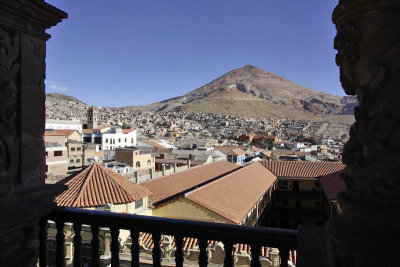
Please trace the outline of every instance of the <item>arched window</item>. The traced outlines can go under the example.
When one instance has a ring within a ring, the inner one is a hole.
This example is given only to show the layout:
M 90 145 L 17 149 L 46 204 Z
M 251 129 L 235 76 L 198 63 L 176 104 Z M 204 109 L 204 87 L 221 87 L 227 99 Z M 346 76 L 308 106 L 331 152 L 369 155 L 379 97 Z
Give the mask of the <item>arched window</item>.
M 151 160 L 148 160 L 147 162 L 147 166 L 151 166 Z
M 136 168 L 140 168 L 140 162 L 138 160 L 136 163 Z

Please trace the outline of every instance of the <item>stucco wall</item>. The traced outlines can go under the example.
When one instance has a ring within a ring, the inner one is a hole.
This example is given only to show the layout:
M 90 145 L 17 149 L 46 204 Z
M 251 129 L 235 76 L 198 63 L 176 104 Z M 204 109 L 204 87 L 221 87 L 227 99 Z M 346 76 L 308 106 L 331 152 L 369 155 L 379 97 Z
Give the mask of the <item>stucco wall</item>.
M 193 202 L 181 196 L 180 198 L 162 205 L 156 207 L 152 209 L 153 216 L 157 216 L 162 217 L 184 219 L 204 221 L 226 223 L 234 223 Z

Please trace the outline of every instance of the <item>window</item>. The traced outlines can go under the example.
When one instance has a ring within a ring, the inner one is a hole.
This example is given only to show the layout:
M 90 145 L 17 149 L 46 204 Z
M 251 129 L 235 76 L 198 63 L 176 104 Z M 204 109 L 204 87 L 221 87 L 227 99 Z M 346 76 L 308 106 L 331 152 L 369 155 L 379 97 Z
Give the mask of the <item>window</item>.
M 81 147 L 77 147 L 77 151 L 81 151 Z
M 119 137 L 118 142 L 121 143 L 121 139 Z
M 288 189 L 288 182 L 286 181 L 279 181 L 279 189 Z
M 80 159 L 76 159 L 76 163 L 80 163 Z
M 125 138 L 125 143 L 127 143 L 127 138 Z
M 136 168 L 140 168 L 140 162 L 138 160 L 136 163 Z
M 149 159 L 147 162 L 147 166 L 151 166 L 151 161 Z
M 108 143 L 108 138 L 106 138 L 105 143 Z
M 48 156 L 48 151 L 46 151 L 46 159 Z
M 75 147 L 71 147 L 71 151 L 75 151 Z
M 132 145 L 134 142 L 132 137 L 131 140 Z
M 74 161 L 73 158 L 72 160 L 71 158 L 70 163 L 72 163 L 73 165 Z
M 54 151 L 54 155 L 55 157 L 62 156 L 63 152 L 62 154 L 62 151 Z
M 135 202 L 135 209 L 139 209 L 143 207 L 143 199 L 143 198 L 136 201 Z

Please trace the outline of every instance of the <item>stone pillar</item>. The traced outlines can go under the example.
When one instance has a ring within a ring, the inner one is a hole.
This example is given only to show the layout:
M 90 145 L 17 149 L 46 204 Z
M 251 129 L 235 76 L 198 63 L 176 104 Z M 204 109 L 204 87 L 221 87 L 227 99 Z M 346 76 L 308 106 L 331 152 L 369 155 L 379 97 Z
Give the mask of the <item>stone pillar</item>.
M 62 191 L 64 187 L 53 185 L 45 185 L 45 153 L 43 137 L 45 126 L 45 68 L 46 42 L 51 36 L 44 31 L 60 22 L 67 14 L 40 0 L 0 0 L 0 214 L 2 214 L 0 222 L 0 267 L 10 263 L 14 266 L 33 266 L 37 263 L 38 247 L 38 227 L 40 218 L 48 213 L 52 207 L 54 196 Z
M 187 166 L 189 170 L 191 168 L 191 164 L 189 159 L 187 162 Z
M 177 168 L 177 164 L 175 162 L 173 166 L 174 173 L 176 173 Z
M 346 94 L 358 96 L 359 105 L 354 110 L 356 122 L 350 127 L 350 140 L 346 143 L 343 153 L 343 161 L 346 165 L 343 177 L 347 190 L 338 195 L 338 202 L 342 211 L 328 226 L 328 236 L 330 240 L 332 266 L 400 266 L 400 201 L 400 43 L 400 0 L 340 0 L 333 14 L 333 21 L 336 25 L 337 33 L 334 44 L 337 51 L 336 62 L 340 69 L 340 81 Z
M 162 176 L 165 176 L 165 165 L 162 165 Z
M 271 267 L 279 267 L 280 265 L 279 250 L 276 248 L 271 248 L 270 252 L 269 255 L 270 253 L 271 263 Z
M 153 179 L 153 169 L 149 169 L 150 179 Z

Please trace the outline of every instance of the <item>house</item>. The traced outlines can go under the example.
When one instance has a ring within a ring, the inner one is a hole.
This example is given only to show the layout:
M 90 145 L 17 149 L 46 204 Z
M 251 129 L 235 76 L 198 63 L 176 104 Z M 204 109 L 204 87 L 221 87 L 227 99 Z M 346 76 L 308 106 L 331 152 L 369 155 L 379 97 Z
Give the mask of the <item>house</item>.
M 233 149 L 228 152 L 227 153 L 227 160 L 233 163 L 243 163 L 246 157 L 247 153 L 240 148 L 235 148 L 237 149 Z
M 67 120 L 62 120 L 46 119 L 45 123 L 45 127 L 46 131 L 57 130 L 75 130 L 79 132 L 80 133 L 82 133 L 82 125 L 79 121 Z
M 83 150 L 83 165 L 88 165 L 94 163 L 99 163 L 103 162 L 104 158 L 104 152 L 105 151 L 101 150 L 101 145 L 99 144 L 88 143 L 84 143 L 82 144 Z
M 275 197 L 274 218 L 270 226 L 285 228 L 290 228 L 297 229 L 299 224 L 321 225 L 325 220 L 325 213 L 321 204 L 322 196 L 321 184 L 318 178 L 343 170 L 345 165 L 339 162 L 316 162 L 294 161 L 263 161 L 262 164 L 277 177 L 278 181 L 275 190 Z
M 141 185 L 145 187 L 152 192 L 152 194 L 149 199 L 153 207 L 153 211 L 162 206 L 162 204 L 181 196 L 190 191 L 196 188 L 219 178 L 241 167 L 226 161 L 220 161 L 218 162 L 209 164 L 186 170 L 181 172 L 168 175 L 155 179 L 141 183 Z
M 65 141 L 67 144 L 68 140 L 70 140 L 78 142 L 82 142 L 82 133 L 76 130 L 65 129 L 61 130 L 60 129 L 56 129 L 54 130 L 46 130 L 45 135 L 64 135 L 66 140 Z
M 116 161 L 127 164 L 127 165 L 131 166 L 133 171 L 145 169 L 155 169 L 155 158 L 150 152 L 139 150 L 135 147 L 126 147 L 124 148 L 116 148 Z
M 261 217 L 264 210 L 270 203 L 272 199 L 272 193 L 276 179 L 276 176 L 259 163 L 255 163 L 243 168 L 238 168 L 237 165 L 227 162 L 218 162 L 199 167 L 179 173 L 165 176 L 155 180 L 142 183 L 142 185 L 149 189 L 153 194 L 150 198 L 153 208 L 152 212 L 154 216 L 226 223 L 242 225 L 256 225 Z M 246 187 L 241 186 L 245 183 Z
M 119 127 L 101 127 L 103 128 L 89 129 L 83 129 L 83 138 L 84 142 L 94 143 L 101 145 L 100 149 L 105 150 L 110 150 L 114 151 L 116 148 L 123 147 L 132 146 L 136 146 L 136 129 L 123 129 Z
M 151 215 L 151 210 L 149 207 L 148 198 L 151 192 L 141 185 L 132 182 L 124 178 L 111 170 L 104 167 L 100 164 L 92 164 L 81 171 L 66 178 L 56 183 L 68 186 L 68 189 L 58 195 L 55 199 L 57 206 L 64 207 L 81 208 L 91 210 L 99 210 L 112 212 L 134 214 Z M 110 231 L 102 229 L 100 233 L 100 237 L 103 241 L 101 250 L 105 253 L 110 253 L 110 247 L 104 243 L 110 244 Z M 65 266 L 73 266 L 73 242 L 65 242 L 66 259 Z M 90 244 L 90 229 L 83 227 L 82 235 L 83 243 Z M 124 243 L 131 233 L 127 229 L 119 231 L 119 239 Z M 74 235 L 73 230 L 71 226 L 66 226 L 64 230 L 66 234 L 66 240 L 72 240 Z M 56 231 L 52 223 L 49 230 L 50 247 L 55 239 Z M 87 257 L 83 257 L 83 261 L 90 263 L 90 252 Z
M 68 167 L 68 153 L 67 148 L 65 145 L 65 138 L 63 134 L 57 135 L 53 134 L 51 135 L 44 135 L 44 140 L 46 155 L 46 173 L 52 173 L 58 175 L 66 175 Z

